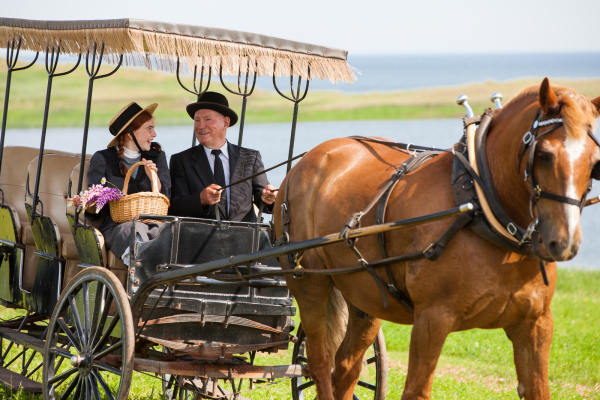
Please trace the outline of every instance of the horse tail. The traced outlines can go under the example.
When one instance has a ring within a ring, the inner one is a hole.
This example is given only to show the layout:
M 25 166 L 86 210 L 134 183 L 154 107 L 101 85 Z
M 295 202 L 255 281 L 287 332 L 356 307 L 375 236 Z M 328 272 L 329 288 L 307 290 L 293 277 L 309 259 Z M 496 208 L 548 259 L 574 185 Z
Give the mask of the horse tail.
M 326 324 L 327 342 L 328 349 L 333 363 L 335 360 L 335 356 L 345 336 L 348 322 L 348 309 L 346 301 L 340 291 L 334 287 L 328 299 Z

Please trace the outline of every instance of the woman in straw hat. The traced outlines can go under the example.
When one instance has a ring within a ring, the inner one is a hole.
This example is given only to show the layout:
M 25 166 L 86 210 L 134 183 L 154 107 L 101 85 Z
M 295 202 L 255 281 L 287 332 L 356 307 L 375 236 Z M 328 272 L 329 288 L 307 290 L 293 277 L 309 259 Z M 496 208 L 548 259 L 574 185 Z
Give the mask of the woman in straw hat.
M 107 149 L 94 153 L 87 174 L 89 185 L 110 183 L 119 189 L 123 189 L 125 176 L 130 167 L 140 161 L 145 161 L 145 167 L 134 170 L 128 184 L 127 194 L 132 194 L 140 192 L 152 191 L 152 186 L 150 178 L 150 170 L 157 172 L 158 180 L 158 190 L 170 199 L 171 183 L 166 157 L 159 144 L 152 141 L 156 138 L 154 113 L 158 104 L 152 104 L 143 109 L 137 103 L 132 102 L 119 111 L 109 124 L 109 129 L 114 138 L 108 145 Z M 113 221 L 110 215 L 109 207 L 104 207 L 101 212 L 105 218 L 99 228 L 104 237 L 107 250 L 111 251 L 129 266 L 129 247 L 132 222 L 118 224 Z M 149 241 L 158 235 L 161 224 L 136 222 L 137 241 Z

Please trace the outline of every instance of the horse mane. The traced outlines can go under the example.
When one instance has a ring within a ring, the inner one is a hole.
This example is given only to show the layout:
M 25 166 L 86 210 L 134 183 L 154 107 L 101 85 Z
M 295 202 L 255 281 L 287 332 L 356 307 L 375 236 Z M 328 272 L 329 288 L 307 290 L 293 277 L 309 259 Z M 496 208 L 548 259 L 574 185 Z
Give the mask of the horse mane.
M 548 115 L 547 118 L 553 118 L 562 117 L 563 121 L 563 125 L 568 136 L 578 139 L 586 134 L 585 130 L 580 128 L 590 126 L 593 130 L 595 126 L 595 119 L 598 115 L 597 111 L 588 96 L 578 95 L 573 89 L 551 85 L 553 91 L 559 99 L 559 103 L 558 112 Z M 505 105 L 504 109 L 514 111 L 525 108 L 539 101 L 539 85 L 533 85 L 523 89 Z

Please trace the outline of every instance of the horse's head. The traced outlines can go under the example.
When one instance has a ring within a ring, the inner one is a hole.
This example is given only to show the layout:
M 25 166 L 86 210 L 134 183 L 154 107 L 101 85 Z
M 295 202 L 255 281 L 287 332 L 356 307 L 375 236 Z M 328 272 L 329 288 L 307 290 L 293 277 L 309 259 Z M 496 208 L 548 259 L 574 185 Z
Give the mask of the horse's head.
M 526 151 L 534 154 L 525 153 L 521 173 L 526 172 L 528 159 L 532 176 L 527 184 L 534 194 L 530 205 L 533 217 L 539 218 L 537 230 L 547 253 L 556 261 L 564 261 L 572 258 L 577 254 L 582 238 L 580 224 L 581 207 L 577 204 L 587 192 L 591 177 L 600 178 L 600 148 L 591 134 L 595 128 L 595 120 L 599 113 L 600 105 L 600 96 L 592 101 L 586 96 L 581 96 L 571 89 L 551 86 L 546 77 L 539 88 L 538 99 L 539 105 L 534 102 L 529 106 L 529 116 L 534 110 L 541 110 L 540 123 L 541 127 L 537 129 L 537 142 Z

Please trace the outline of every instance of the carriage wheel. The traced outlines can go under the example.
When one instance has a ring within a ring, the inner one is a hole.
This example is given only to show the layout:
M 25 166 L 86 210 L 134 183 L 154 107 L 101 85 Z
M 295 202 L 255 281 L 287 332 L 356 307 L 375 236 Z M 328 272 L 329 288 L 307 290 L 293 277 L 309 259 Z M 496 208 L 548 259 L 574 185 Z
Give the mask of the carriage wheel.
M 101 399 L 127 400 L 133 372 L 134 348 L 134 332 L 130 306 L 125 291 L 116 276 L 105 268 L 91 267 L 76 275 L 63 291 L 50 321 L 44 352 L 43 377 L 43 390 L 44 400 L 57 399 Z M 62 348 L 61 343 L 67 343 L 70 349 Z
M 354 393 L 354 400 L 361 399 L 385 400 L 387 388 L 387 355 L 384 337 L 382 330 L 380 329 L 375 341 L 370 349 L 365 353 L 363 369 Z M 317 398 L 315 382 L 309 377 L 299 377 L 291 380 L 292 396 L 293 400 L 310 400 Z M 292 360 L 292 364 L 307 364 L 306 351 L 306 335 L 301 324 L 298 330 L 298 341 L 294 346 Z
M 164 398 L 167 400 L 195 400 L 199 399 L 199 390 L 194 381 L 194 377 L 188 377 L 176 375 L 162 374 L 162 387 Z M 163 346 L 161 350 L 165 353 L 171 353 L 172 351 L 168 348 Z

